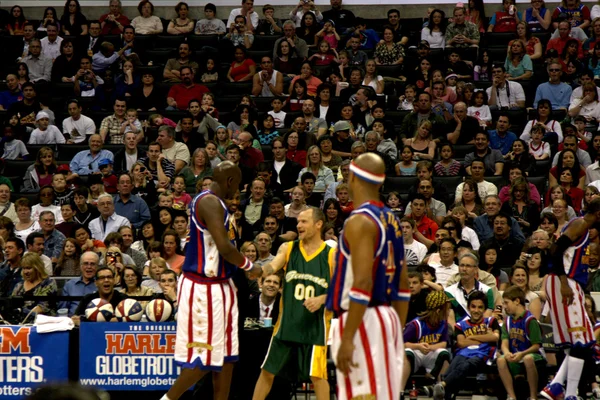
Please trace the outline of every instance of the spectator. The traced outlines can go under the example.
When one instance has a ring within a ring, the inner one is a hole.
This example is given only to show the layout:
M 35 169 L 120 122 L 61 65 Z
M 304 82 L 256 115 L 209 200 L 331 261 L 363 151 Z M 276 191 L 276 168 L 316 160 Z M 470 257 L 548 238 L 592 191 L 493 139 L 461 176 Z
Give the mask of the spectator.
M 57 127 L 53 125 L 49 125 L 49 115 L 43 111 L 39 111 L 36 116 L 36 123 L 38 128 L 34 130 L 31 134 L 28 144 L 61 144 L 66 142 L 64 137 L 60 131 Z
M 235 18 L 240 15 L 244 17 L 246 26 L 248 32 L 253 32 L 258 26 L 259 20 L 259 16 L 254 10 L 254 0 L 242 0 L 241 5 L 243 6 L 240 8 L 232 9 L 228 18 L 227 27 L 230 28 L 235 25 Z
M 42 53 L 41 41 L 37 39 L 30 40 L 29 49 L 29 55 L 23 58 L 23 61 L 27 66 L 29 70 L 29 78 L 32 83 L 40 82 L 51 82 L 52 59 L 45 56 Z
M 455 7 L 453 12 L 454 22 L 450 23 L 446 29 L 445 34 L 445 43 L 446 47 L 455 47 L 459 48 L 478 47 L 480 38 L 479 27 L 473 23 L 465 20 L 465 11 L 464 7 Z
M 20 57 L 16 61 L 22 61 L 29 53 L 29 45 L 32 40 L 36 38 L 36 32 L 35 28 L 31 22 L 25 22 L 23 29 L 23 48 Z
M 432 132 L 434 140 L 439 138 L 446 130 L 446 123 L 443 117 L 441 117 L 432 112 L 432 95 L 426 92 L 418 95 L 418 112 L 410 113 L 404 117 L 400 130 L 400 139 L 414 137 L 417 133 L 417 122 L 426 119 L 432 122 Z
M 98 164 L 100 160 L 106 159 L 113 160 L 114 156 L 111 151 L 102 149 L 102 138 L 99 134 L 90 135 L 89 144 L 90 150 L 85 150 L 76 154 L 70 164 L 70 168 L 73 173 L 79 175 L 89 175 L 99 172 Z
M 168 160 L 175 165 L 175 172 L 176 176 L 180 172 L 182 168 L 189 164 L 190 154 L 188 147 L 183 143 L 175 141 L 175 132 L 173 128 L 164 125 L 159 128 L 157 142 L 161 145 L 162 153 L 165 157 Z
M 35 163 L 27 168 L 24 178 L 24 183 L 23 192 L 35 192 L 39 191 L 40 187 L 51 184 L 53 175 L 56 171 L 57 166 L 54 157 L 54 151 L 48 147 L 42 147 L 38 152 Z
M 118 97 L 114 102 L 113 111 L 114 109 L 114 114 L 103 119 L 101 124 L 99 133 L 103 142 L 107 142 L 111 144 L 123 144 L 124 134 L 121 129 L 124 123 L 128 123 L 126 119 L 126 100 Z
M 505 157 L 511 151 L 513 142 L 518 138 L 513 132 L 509 131 L 511 127 L 508 115 L 509 114 L 503 113 L 498 117 L 496 124 L 496 130 L 489 130 L 489 145 L 492 150 L 499 150 Z
M 561 82 L 560 79 L 562 75 L 562 69 L 560 63 L 556 62 L 548 64 L 547 70 L 550 78 L 548 82 L 542 84 L 537 87 L 534 103 L 534 107 L 538 108 L 538 102 L 542 99 L 548 99 L 552 106 L 552 110 L 565 109 L 569 107 L 572 90 L 570 85 Z
M 496 265 L 501 268 L 510 268 L 518 258 L 524 242 L 511 236 L 511 220 L 515 220 L 507 214 L 501 212 L 493 218 L 494 233 L 493 237 L 482 242 L 482 246 L 498 245 L 502 250 L 499 252 Z
M 335 182 L 331 169 L 323 165 L 322 156 L 318 146 L 311 146 L 307 152 L 306 167 L 299 172 L 297 182 L 301 184 L 301 178 L 304 173 L 308 172 L 312 172 L 316 178 L 314 190 L 324 192 L 330 184 Z
M 162 152 L 162 146 L 157 142 L 151 142 L 148 146 L 147 157 L 142 158 L 138 161 L 147 169 L 157 187 L 165 189 L 169 187 L 172 180 L 175 174 L 175 165 L 171 161 L 170 162 Z
M 490 195 L 497 195 L 498 189 L 496 185 L 490 182 L 484 180 L 485 165 L 485 161 L 481 158 L 477 158 L 471 161 L 470 167 L 471 177 L 477 185 L 479 196 L 483 199 Z M 455 198 L 458 202 L 462 197 L 462 190 L 465 183 L 463 181 L 456 189 Z
M 67 0 L 66 5 L 65 3 L 63 14 L 60 21 L 62 33 L 68 36 L 73 36 L 88 35 L 88 21 L 81 11 L 81 7 L 78 0 Z
M 234 54 L 235 55 L 235 59 L 232 63 L 228 71 L 227 76 L 230 82 L 241 82 L 248 81 L 252 80 L 256 72 L 256 65 L 252 59 L 248 58 L 246 50 L 243 46 L 236 46 Z
M 355 25 L 355 17 L 352 11 L 346 10 L 342 8 L 342 0 L 330 0 L 331 9 L 323 12 L 323 20 L 325 21 L 332 20 L 340 33 L 344 33 Z
M 489 105 L 491 110 L 500 109 L 514 109 L 516 110 L 525 108 L 525 94 L 523 88 L 519 83 L 512 81 L 506 80 L 506 68 L 502 65 L 494 65 L 492 69 L 492 86 L 486 89 L 486 92 L 489 99 Z
M 67 144 L 78 144 L 87 142 L 91 136 L 95 133 L 96 129 L 94 121 L 90 118 L 82 114 L 82 106 L 76 99 L 68 100 L 67 106 L 67 110 L 69 113 L 70 117 L 64 119 L 62 123 L 63 130 L 63 134 L 68 137 Z
M 505 186 L 500 189 L 499 198 L 503 204 L 510 199 L 510 190 L 514 181 L 519 177 L 526 178 L 525 171 L 520 165 L 511 163 L 507 166 L 508 174 L 509 185 Z M 541 201 L 540 194 L 534 184 L 528 181 L 528 190 L 529 199 L 535 203 L 540 207 Z
M 47 36 L 40 40 L 42 47 L 42 53 L 46 58 L 51 59 L 53 63 L 57 57 L 61 54 L 61 43 L 63 40 L 63 38 L 58 36 L 58 29 L 57 25 L 53 23 L 49 23 L 47 30 Z
M 517 31 L 518 31 L 520 23 L 523 23 L 528 27 L 530 31 L 535 33 L 548 31 L 551 27 L 552 16 L 548 9 L 547 9 L 544 1 L 531 1 L 531 7 L 525 10 L 525 19 L 517 25 Z M 540 46 L 540 52 L 541 50 L 541 44 Z
M 164 109 L 165 99 L 164 95 L 155 84 L 155 76 L 151 71 L 147 70 L 142 73 L 141 85 L 139 87 L 135 88 L 131 97 L 131 102 L 134 108 L 135 108 L 139 111 L 156 111 L 159 109 Z
M 76 96 L 87 97 L 94 97 L 96 94 L 96 89 L 99 85 L 103 85 L 104 83 L 103 79 L 92 71 L 92 67 L 91 58 L 87 56 L 83 56 L 80 60 L 80 68 L 73 78 L 74 80 L 74 93 Z
M 466 178 L 466 180 L 460 184 L 456 191 L 460 188 L 462 192 L 460 197 L 455 197 L 455 202 L 451 209 L 453 210 L 459 207 L 463 209 L 470 221 L 482 214 L 484 210 L 482 200 L 480 194 L 478 182 L 477 182 L 471 178 Z
M 130 195 L 133 188 L 132 183 L 132 179 L 130 175 L 125 173 L 120 175 L 117 188 L 119 192 L 115 197 L 114 202 L 114 207 L 117 214 L 126 218 L 131 224 L 134 229 L 140 229 L 145 222 L 150 220 L 150 212 L 147 204 L 140 197 Z
M 16 297 L 25 296 L 31 296 L 35 297 L 40 296 L 56 296 L 58 291 L 55 280 L 51 279 L 44 269 L 44 265 L 40 257 L 36 254 L 26 254 L 21 260 L 20 264 L 23 281 L 16 284 L 11 294 Z M 21 310 L 21 317 L 27 318 L 30 313 L 43 314 L 53 314 L 57 304 L 48 300 L 26 300 Z
M 568 41 L 571 40 L 571 24 L 567 21 L 561 21 L 557 27 L 559 33 L 559 37 L 550 39 L 547 44 L 546 49 L 546 54 L 548 54 L 550 50 L 555 50 L 559 55 L 564 53 L 562 52 L 566 46 Z M 578 40 L 578 44 L 577 59 L 583 59 L 583 51 L 581 43 Z
M 51 211 L 42 211 L 39 215 L 39 223 L 41 228 L 38 232 L 42 233 L 44 238 L 44 247 L 43 254 L 51 259 L 52 263 L 56 263 L 61 254 L 66 237 L 59 231 L 55 227 L 55 214 Z M 62 215 L 60 220 L 62 220 Z
M 96 21 L 89 21 L 88 24 L 89 26 L 87 35 L 82 35 L 77 38 L 74 43 L 75 51 L 78 57 L 85 55 L 91 57 L 100 51 L 101 45 L 104 41 L 104 38 L 101 34 L 101 27 L 100 22 Z M 115 1 L 120 1 L 118 0 L 112 0 Z
M 577 27 L 582 30 L 586 30 L 590 26 L 591 17 L 590 10 L 586 5 L 582 4 L 580 0 L 562 0 L 560 5 L 555 9 L 552 15 L 552 21 L 558 21 L 561 17 L 565 17 L 564 21 L 568 22 L 571 27 Z M 553 25 L 554 29 L 559 28 L 560 24 L 559 22 L 554 22 Z
M 273 64 L 269 55 L 261 58 L 261 71 L 254 74 L 253 81 L 252 96 L 271 97 L 280 96 L 283 91 L 283 75 L 279 72 L 273 69 Z
M 483 242 L 494 237 L 494 229 L 493 220 L 495 216 L 499 214 L 501 207 L 500 199 L 495 195 L 489 195 L 484 200 L 485 214 L 477 217 L 474 221 L 474 229 L 483 245 Z M 509 217 L 509 227 L 510 237 L 516 242 L 523 243 L 525 242 L 525 238 L 521 230 L 517 221 L 513 217 Z M 518 250 L 516 255 L 520 254 L 520 250 Z M 502 230 L 504 233 L 504 228 Z
M 170 110 L 185 110 L 192 99 L 201 99 L 204 93 L 208 93 L 209 89 L 203 85 L 194 83 L 194 78 L 195 74 L 190 66 L 183 66 L 180 70 L 180 78 L 182 82 L 171 87 L 167 97 L 167 103 Z
M 500 211 L 512 217 L 518 222 L 525 237 L 531 236 L 532 232 L 536 230 L 539 224 L 539 205 L 537 204 L 531 199 L 529 191 L 529 184 L 524 177 L 514 178 L 511 184 L 510 191 L 510 197 L 508 201 L 504 202 Z
M 21 274 L 21 262 L 25 247 L 24 242 L 17 238 L 11 237 L 5 242 L 4 251 L 4 261 L 0 267 L 0 295 L 8 297 L 11 296 L 15 287 L 22 282 L 23 278 Z
M 175 7 L 175 10 L 177 15 L 174 19 L 169 22 L 167 29 L 167 33 L 174 35 L 186 35 L 190 33 L 194 30 L 194 21 L 188 17 L 189 7 L 187 3 L 183 2 L 179 2 Z
M 495 12 L 490 21 L 487 32 L 516 32 L 516 24 L 523 19 L 521 12 L 517 10 L 514 0 L 503 0 L 503 10 Z
M 273 190 L 276 193 L 283 194 L 283 192 L 293 188 L 296 184 L 297 177 L 302 166 L 299 164 L 286 157 L 286 141 L 282 138 L 276 138 L 272 143 L 273 158 L 272 173 L 271 179 Z M 298 135 L 295 131 L 293 135 Z
M 123 28 L 123 31 L 121 44 L 121 48 L 126 48 L 123 54 L 126 56 L 130 56 L 135 50 L 135 30 L 133 26 L 129 25 Z
M 47 30 L 47 24 L 52 23 L 58 24 L 57 25 L 60 31 L 60 25 L 58 15 L 56 9 L 53 7 L 47 7 L 44 11 L 44 16 L 40 23 L 39 28 L 38 26 L 37 31 L 44 32 L 48 31 Z
M 250 49 L 254 40 L 254 36 L 252 33 L 252 29 L 248 28 L 245 17 L 241 15 L 237 15 L 234 20 L 234 24 L 230 27 L 229 31 L 224 37 L 235 47 L 242 47 L 245 49 Z
M 247 132 L 242 131 L 234 141 L 240 148 L 242 153 L 241 154 L 240 164 L 250 169 L 255 169 L 258 165 L 260 163 L 264 161 L 264 157 L 261 151 L 256 149 L 252 147 L 252 143 L 253 139 L 251 134 Z
M 569 108 L 568 115 L 571 117 L 581 116 L 585 117 L 588 122 L 597 123 L 600 121 L 600 106 L 598 100 L 598 93 L 594 84 L 590 83 L 586 83 L 583 87 L 583 97 L 578 101 L 572 102 Z
M 448 122 L 446 130 L 448 131 L 447 138 L 450 143 L 460 145 L 475 144 L 475 135 L 480 129 L 478 120 L 471 116 L 467 115 L 467 105 L 462 102 L 457 102 L 454 106 L 454 118 Z
M 20 88 L 17 76 L 14 74 L 8 74 L 6 77 L 6 82 L 7 90 L 0 92 L 0 110 L 5 110 L 9 109 L 12 105 L 24 99 L 22 90 Z
M 511 42 L 505 63 L 505 68 L 508 75 L 507 79 L 517 81 L 530 79 L 533 74 L 533 65 L 530 57 L 526 52 L 525 43 L 519 39 L 516 39 Z
M 542 45 L 538 37 L 532 35 L 532 31 L 526 22 L 522 21 L 517 24 L 517 40 L 521 40 L 525 45 L 525 49 L 526 53 L 530 58 L 532 60 L 536 60 L 541 58 L 543 54 L 542 51 Z M 541 2 L 535 2 L 531 5 L 539 5 Z M 511 41 L 509 44 L 509 50 L 512 43 L 515 41 Z M 548 18 L 548 23 L 550 21 Z
M 294 22 L 287 20 L 283 25 L 283 30 L 284 36 L 276 41 L 273 48 L 273 59 L 277 60 L 282 54 L 280 47 L 282 42 L 287 42 L 290 47 L 290 51 L 289 58 L 300 58 L 302 61 L 308 57 L 308 43 L 296 36 L 295 26 Z M 278 67 L 277 62 L 274 64 L 278 70 L 285 72 L 282 68 Z M 332 0 L 335 1 L 342 1 L 340 0 Z
M 159 17 L 153 15 L 154 7 L 152 3 L 148 0 L 142 0 L 137 7 L 140 15 L 131 21 L 131 25 L 135 30 L 135 34 L 146 35 L 154 35 L 159 34 L 163 32 L 163 27 L 162 22 Z
M 130 25 L 130 21 L 128 17 L 122 14 L 122 6 L 120 0 L 109 0 L 109 13 L 102 15 L 99 20 L 101 27 L 103 35 L 117 35 L 123 33 L 123 28 L 128 25 Z
M 263 35 L 269 35 L 271 36 L 279 34 L 282 32 L 282 28 L 281 21 L 277 18 L 274 17 L 274 8 L 271 4 L 266 4 L 262 9 L 265 18 L 260 20 L 258 26 L 256 30 L 256 34 Z
M 89 223 L 89 228 L 92 233 L 92 237 L 97 240 L 105 240 L 109 233 L 116 232 L 122 226 L 131 226 L 131 223 L 124 217 L 116 214 L 112 196 L 109 194 L 101 194 L 98 199 L 98 209 L 100 212 L 100 216 Z
M 79 67 L 80 60 L 75 57 L 73 42 L 68 39 L 66 39 L 61 42 L 60 49 L 60 54 L 54 62 L 51 77 L 52 83 L 69 82 L 73 82 Z
M 19 36 L 23 36 L 24 32 L 24 25 L 28 22 L 24 15 L 22 7 L 18 5 L 16 5 L 11 8 L 9 20 L 8 18 L 6 25 L 6 29 L 10 35 Z
M 384 26 L 383 33 L 383 39 L 376 47 L 374 55 L 375 63 L 378 65 L 398 65 L 403 63 L 405 55 L 403 46 L 394 41 L 394 32 L 392 26 Z
M 180 58 L 173 58 L 168 60 L 165 66 L 163 74 L 165 81 L 170 82 L 181 82 L 180 75 L 181 67 L 185 66 L 189 66 L 195 74 L 199 68 L 198 64 L 190 59 L 191 52 L 189 43 L 184 42 L 179 45 L 178 53 Z
M 105 41 L 101 45 L 100 51 L 92 56 L 92 69 L 95 73 L 99 74 L 103 73 L 112 67 L 112 65 L 133 45 L 130 43 L 126 43 L 124 47 L 117 52 L 115 52 L 115 46 L 111 42 Z
M 85 309 L 91 300 L 100 298 L 110 303 L 115 309 L 120 302 L 128 297 L 115 289 L 116 279 L 115 269 L 107 266 L 102 266 L 96 270 L 96 274 L 95 278 L 97 286 L 97 291 L 85 295 L 77 307 L 71 318 L 76 326 L 79 326 L 82 320 L 85 321 Z M 113 317 L 115 322 L 116 318 Z
M 298 4 L 289 14 L 290 19 L 296 24 L 296 28 L 300 28 L 302 26 L 302 22 L 304 22 L 304 16 L 308 14 L 313 14 L 313 24 L 316 26 L 323 21 L 323 16 L 316 6 L 312 0 L 305 1 L 301 0 Z
M 194 32 L 198 35 L 222 35 L 226 33 L 227 29 L 223 21 L 217 18 L 216 17 L 217 10 L 215 5 L 211 3 L 207 3 L 204 8 L 204 12 L 205 18 L 199 20 L 196 24 Z
M 400 11 L 396 9 L 391 9 L 387 11 L 388 23 L 392 28 L 394 35 L 394 42 L 395 42 L 403 46 L 407 46 L 409 40 L 408 36 L 410 36 L 409 32 L 404 28 L 400 22 L 401 18 L 400 15 Z
M 181 268 L 185 260 L 185 256 L 181 255 L 180 241 L 176 232 L 171 229 L 167 229 L 164 233 L 162 237 L 162 242 L 164 250 L 162 256 L 169 265 L 171 270 L 175 271 L 177 274 L 181 274 Z
M 447 20 L 446 22 L 445 14 L 442 10 L 434 9 L 429 16 L 429 20 L 427 26 L 422 28 L 421 35 L 421 40 L 425 40 L 429 43 L 431 48 L 444 49 L 446 44 L 445 39 Z
M 433 240 L 439 226 L 431 219 L 427 217 L 426 200 L 422 194 L 416 194 L 411 203 L 411 214 L 406 216 L 415 220 L 416 225 L 416 229 L 414 233 L 416 240 L 429 248 L 434 243 Z

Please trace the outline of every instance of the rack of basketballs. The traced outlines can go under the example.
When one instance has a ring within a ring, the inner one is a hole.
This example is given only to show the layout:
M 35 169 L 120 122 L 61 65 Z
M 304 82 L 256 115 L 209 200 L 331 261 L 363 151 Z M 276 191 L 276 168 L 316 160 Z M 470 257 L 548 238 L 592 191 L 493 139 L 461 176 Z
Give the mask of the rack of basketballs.
M 121 322 L 164 322 L 176 320 L 176 311 L 168 300 L 161 299 L 153 299 L 143 306 L 144 301 L 141 302 L 132 298 L 128 298 L 121 301 L 115 309 L 107 300 L 97 298 L 90 301 L 85 310 L 85 316 L 87 321 L 94 322 L 107 322 L 115 320 Z

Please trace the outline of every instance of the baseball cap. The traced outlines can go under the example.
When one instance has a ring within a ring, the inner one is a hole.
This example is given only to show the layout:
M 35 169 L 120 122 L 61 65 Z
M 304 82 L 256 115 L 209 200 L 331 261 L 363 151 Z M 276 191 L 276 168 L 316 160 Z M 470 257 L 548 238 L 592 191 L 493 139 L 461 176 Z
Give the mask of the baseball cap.
M 417 47 L 419 48 L 423 48 L 424 47 L 429 49 L 430 48 L 430 44 L 425 40 L 421 40 L 418 45 Z
M 48 113 L 44 112 L 45 111 L 41 111 L 37 113 L 35 121 L 37 122 L 38 121 L 43 118 L 45 118 L 49 119 L 49 117 Z
M 97 167 L 102 168 L 109 165 L 113 165 L 113 163 L 110 159 L 106 158 L 100 160 Z
M 457 74 L 453 73 L 449 73 L 451 74 L 447 75 L 445 79 L 447 80 L 451 78 L 456 78 L 456 79 L 458 78 Z
M 348 130 L 348 132 L 351 128 L 351 126 L 349 122 L 347 121 L 339 121 L 334 124 L 333 131 L 335 132 Z

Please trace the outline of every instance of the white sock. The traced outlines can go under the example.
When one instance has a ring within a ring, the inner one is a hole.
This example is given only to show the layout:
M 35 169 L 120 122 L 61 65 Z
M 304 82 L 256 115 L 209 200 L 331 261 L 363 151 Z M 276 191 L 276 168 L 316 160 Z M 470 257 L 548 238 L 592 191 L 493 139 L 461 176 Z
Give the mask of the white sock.
M 168 396 L 167 395 L 166 393 L 164 396 L 163 394 L 163 397 L 159 400 L 170 400 Z
M 571 357 L 567 354 L 560 367 L 551 383 L 552 384 L 558 383 L 562 385 L 564 385 L 566 378 L 567 380 L 568 361 Z
M 582 372 L 584 365 L 584 361 L 585 360 L 573 357 L 569 357 L 568 364 L 567 386 L 566 390 L 565 397 L 572 396 L 577 396 L 577 391 Z

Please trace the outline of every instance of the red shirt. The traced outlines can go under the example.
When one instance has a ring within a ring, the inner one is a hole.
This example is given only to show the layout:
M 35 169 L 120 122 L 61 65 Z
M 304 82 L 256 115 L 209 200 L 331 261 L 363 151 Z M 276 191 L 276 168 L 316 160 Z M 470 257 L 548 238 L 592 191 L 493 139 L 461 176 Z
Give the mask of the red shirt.
M 304 150 L 287 150 L 286 157 L 286 158 L 299 164 L 303 167 L 306 167 L 306 162 L 307 152 Z
M 574 38 L 569 37 L 563 40 L 563 39 L 559 37 L 554 39 L 550 39 L 547 45 L 546 53 L 547 51 L 551 49 L 555 49 L 560 57 L 564 48 L 567 42 Z M 579 44 L 578 49 L 578 58 L 582 59 L 583 57 L 583 51 L 581 42 L 578 41 Z
M 208 93 L 209 89 L 205 86 L 201 84 L 194 84 L 188 88 L 183 84 L 178 84 L 171 87 L 168 94 L 168 97 L 173 98 L 177 103 L 177 108 L 180 110 L 187 110 L 190 101 L 195 99 L 201 101 L 204 93 Z
M 116 35 L 121 34 L 125 26 L 130 25 L 130 21 L 128 17 L 122 14 L 120 14 L 116 21 L 121 24 L 121 28 L 114 22 L 107 20 L 108 14 L 103 14 L 99 20 L 100 24 L 105 23 L 101 31 L 101 35 Z
M 244 150 L 241 155 L 240 164 L 252 169 L 256 168 L 260 162 L 264 161 L 264 156 L 262 152 L 252 147 L 249 147 Z
M 424 215 L 419 223 L 417 221 L 417 230 L 424 236 L 429 240 L 435 240 L 435 235 L 438 229 L 438 224 Z M 414 219 L 413 215 L 409 216 Z

